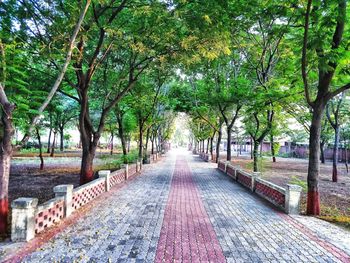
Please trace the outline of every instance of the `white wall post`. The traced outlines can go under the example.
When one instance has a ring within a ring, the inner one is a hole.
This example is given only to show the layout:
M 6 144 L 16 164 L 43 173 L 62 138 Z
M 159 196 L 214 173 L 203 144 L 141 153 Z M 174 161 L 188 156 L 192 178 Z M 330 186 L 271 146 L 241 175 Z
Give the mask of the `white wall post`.
M 64 216 L 67 217 L 71 215 L 72 211 L 72 206 L 73 190 L 74 186 L 72 185 L 58 185 L 53 188 L 54 194 L 55 192 L 55 197 L 59 197 L 64 196 Z
M 140 172 L 139 160 L 136 160 L 136 172 Z
M 29 241 L 35 237 L 35 214 L 37 209 L 38 199 L 36 198 L 19 198 L 11 202 L 12 214 L 11 237 L 11 241 Z
M 142 159 L 139 159 L 139 166 L 141 168 L 139 168 L 141 172 L 143 166 L 143 162 Z
M 251 181 L 252 179 L 251 190 L 253 192 L 255 192 L 256 180 L 256 178 L 259 178 L 261 174 L 260 172 L 254 172 L 252 173 L 252 177 Z
M 239 173 L 237 172 L 241 170 L 241 166 L 240 165 L 236 165 L 235 168 L 235 179 L 237 182 L 238 175 L 237 173 Z
M 105 190 L 107 193 L 110 189 L 110 177 L 111 171 L 109 170 L 100 170 L 98 173 L 99 178 L 105 178 Z
M 300 203 L 301 199 L 302 187 L 297 185 L 287 184 L 285 199 L 285 212 L 288 214 L 299 214 L 300 212 Z
M 207 162 L 211 162 L 212 160 L 212 155 L 211 154 L 207 154 L 206 162 L 207 160 Z
M 227 166 L 232 162 L 228 161 L 225 161 L 225 168 L 224 172 L 227 173 Z
M 127 164 L 125 164 L 125 180 L 128 180 L 129 174 L 128 169 L 129 165 Z

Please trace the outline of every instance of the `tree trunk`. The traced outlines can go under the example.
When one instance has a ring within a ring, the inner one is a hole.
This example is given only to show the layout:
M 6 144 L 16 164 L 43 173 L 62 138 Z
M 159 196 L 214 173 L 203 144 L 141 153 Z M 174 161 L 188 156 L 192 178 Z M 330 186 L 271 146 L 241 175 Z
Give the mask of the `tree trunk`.
M 0 153 L 0 233 L 1 235 L 5 235 L 7 231 L 8 213 L 8 188 L 10 169 L 11 154 L 9 154 L 5 151 L 1 152 Z
M 50 148 L 51 144 L 50 146 L 51 141 L 52 129 L 50 126 L 49 133 L 48 137 L 47 150 L 48 155 L 50 152 Z M 51 127 L 51 124 L 50 125 Z
M 251 136 L 250 139 L 250 151 L 251 155 L 250 153 L 251 159 L 253 159 L 253 141 Z
M 231 127 L 227 127 L 227 159 L 226 157 L 227 161 L 231 161 L 232 156 L 231 155 L 231 129 L 232 131 Z
M 272 158 L 273 162 L 276 162 L 275 150 L 274 143 L 274 137 L 272 133 L 271 132 L 270 138 L 271 144 L 271 148 Z
M 324 148 L 325 142 L 321 141 L 320 144 L 320 159 L 322 164 L 326 164 L 325 163 Z
M 218 163 L 220 156 L 220 146 L 222 138 L 222 129 L 221 125 L 218 132 L 218 136 L 216 146 L 216 163 Z
M 114 145 L 114 134 L 115 133 L 111 132 L 111 140 L 110 151 L 110 155 L 113 155 Z
M 210 138 L 208 138 L 207 141 L 206 154 L 210 153 L 209 152 Z
M 119 137 L 121 141 L 122 149 L 124 157 L 127 155 L 127 146 L 126 139 L 124 133 L 124 129 L 122 119 L 121 117 L 117 116 L 118 127 L 118 131 Z
M 95 155 L 96 151 L 96 147 L 92 146 L 90 147 L 86 147 L 83 142 L 83 149 L 81 166 L 80 177 L 80 185 L 82 185 L 89 182 L 93 180 L 93 174 L 94 176 L 93 167 L 93 162 Z
M 259 150 L 259 142 L 256 140 L 254 140 L 253 155 L 253 170 L 254 172 L 258 172 L 258 166 Z
M 64 128 L 61 128 L 60 131 L 60 151 L 63 152 L 64 150 Z
M 1 118 L 0 127 L 1 131 L 0 142 L 0 234 L 2 235 L 6 234 L 7 230 L 8 211 L 8 187 L 10 171 L 10 166 L 12 151 L 12 146 L 11 141 L 15 131 L 13 127 L 12 117 L 15 105 L 10 103 L 7 98 L 4 88 L 0 82 L 0 103 L 2 107 L 0 110 L 1 114 Z
M 309 148 L 309 157 L 308 172 L 307 181 L 308 185 L 307 206 L 307 215 L 320 215 L 320 201 L 318 185 L 319 170 L 320 170 L 319 166 L 320 154 L 320 143 L 321 123 L 322 117 L 324 110 L 325 106 L 322 104 L 314 107 L 312 115 L 312 120 L 310 129 Z
M 56 138 L 57 132 L 55 131 L 54 130 L 53 141 L 51 149 L 50 157 L 54 157 L 55 146 L 56 144 Z
M 332 176 L 332 180 L 333 182 L 337 182 L 338 180 L 338 172 L 337 168 L 338 162 L 338 157 L 339 149 L 338 151 L 339 145 L 339 135 L 340 131 L 339 126 L 336 126 L 335 129 L 334 145 L 333 152 L 333 163 Z
M 347 173 L 349 173 L 348 166 L 348 158 L 347 147 L 347 143 L 346 139 L 344 144 L 345 156 L 345 164 Z
M 126 156 L 127 154 L 127 149 L 126 145 L 127 147 L 126 143 L 125 138 L 124 136 L 120 138 L 122 147 L 123 155 Z
M 154 154 L 154 142 L 155 138 L 156 137 L 152 136 L 151 141 L 151 154 Z
M 80 137 L 82 145 L 82 157 L 80 175 L 80 186 L 93 180 L 93 163 L 98 143 L 99 145 L 100 134 L 93 131 L 93 127 L 91 125 L 89 114 L 89 106 L 87 98 L 87 91 L 84 91 L 82 98 L 80 107 L 79 124 Z M 83 87 L 80 89 L 84 90 Z
M 148 128 L 146 132 L 146 136 L 145 149 L 146 155 L 148 152 L 148 146 L 150 134 L 150 128 Z
M 156 136 L 155 136 L 154 140 L 155 148 L 156 152 L 160 152 L 159 149 L 159 148 Z
M 36 126 L 36 132 L 38 140 L 39 147 L 39 151 L 40 165 L 40 170 L 43 170 L 44 168 L 44 161 L 42 153 L 42 146 L 40 133 L 38 128 Z
M 139 151 L 138 155 L 139 159 L 141 159 L 142 161 L 143 157 L 143 125 L 140 125 L 139 130 Z
M 210 138 L 210 153 L 212 159 L 213 153 L 213 144 L 214 136 Z

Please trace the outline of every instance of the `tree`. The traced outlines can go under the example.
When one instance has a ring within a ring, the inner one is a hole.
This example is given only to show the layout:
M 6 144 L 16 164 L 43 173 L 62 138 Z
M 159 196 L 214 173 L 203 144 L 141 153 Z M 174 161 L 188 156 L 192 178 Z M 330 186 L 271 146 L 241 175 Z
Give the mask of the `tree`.
M 341 120 L 340 119 L 340 112 L 343 101 L 345 97 L 345 92 L 342 92 L 342 93 L 339 98 L 334 98 L 329 101 L 326 107 L 326 115 L 329 122 L 331 126 L 334 130 L 333 156 L 332 178 L 333 183 L 338 181 L 338 171 L 337 167 L 338 163 L 338 159 L 340 131 Z M 322 131 L 321 133 L 321 139 L 322 137 Z
M 8 200 L 8 185 L 12 148 L 11 141 L 14 133 L 13 122 L 17 118 L 14 115 L 15 105 L 14 101 L 20 102 L 19 107 L 27 109 L 26 116 L 31 109 L 27 102 L 31 101 L 33 105 L 38 105 L 28 99 L 31 95 L 27 87 L 26 76 L 26 72 L 30 63 L 26 63 L 29 59 L 30 54 L 34 59 L 38 53 L 36 49 L 43 38 L 41 32 L 49 31 L 47 26 L 58 25 L 54 23 L 43 24 L 39 27 L 34 18 L 37 14 L 32 15 L 32 19 L 27 19 L 30 12 L 33 8 L 33 2 L 28 3 L 25 1 L 18 2 L 14 1 L 6 1 L 0 4 L 0 11 L 2 14 L 0 21 L 0 39 L 1 67 L 0 90 L 0 103 L 2 107 L 1 114 L 2 118 L 0 126 L 2 136 L 0 140 L 1 147 L 0 158 L 0 234 L 5 233 L 7 228 Z M 70 61 L 75 39 L 91 1 L 87 0 L 85 5 L 81 9 L 78 21 L 75 24 L 68 49 L 64 51 L 66 54 L 66 58 L 62 68 L 59 72 L 56 80 L 44 102 L 39 101 L 40 105 L 34 112 L 37 120 L 52 98 L 60 84 Z M 43 21 L 49 18 L 42 14 L 60 14 L 56 10 L 51 12 L 42 12 L 39 16 Z M 40 36 L 36 40 L 36 32 Z M 29 127 L 33 128 L 36 121 Z M 66 21 L 71 22 L 71 16 Z M 27 97 L 21 96 L 27 93 Z M 19 24 L 19 28 L 14 26 Z M 12 97 L 13 93 L 17 96 Z M 55 46 L 50 43 L 51 47 Z M 62 37 L 59 31 L 57 32 Z
M 38 109 L 31 122 L 28 128 L 27 132 L 22 140 L 22 144 L 26 143 L 28 140 L 32 131 L 40 117 L 41 113 L 42 114 L 53 98 L 59 87 L 65 75 L 69 65 L 71 61 L 73 50 L 75 46 L 75 41 L 81 28 L 83 22 L 92 0 L 86 0 L 85 4 L 81 6 L 81 11 L 79 15 L 78 21 L 75 26 L 72 34 L 70 38 L 65 60 L 62 67 L 59 71 L 58 75 L 56 79 L 47 96 Z M 33 16 L 32 18 L 35 25 L 37 32 L 33 34 L 39 37 L 42 41 L 43 39 L 42 34 L 39 26 L 38 25 L 39 21 L 36 21 L 36 17 L 39 16 L 33 12 Z M 38 9 L 38 5 L 34 4 L 30 1 L 33 6 L 29 6 L 26 1 L 21 1 L 25 8 L 27 8 L 30 10 Z M 43 11 L 44 10 L 40 10 L 40 17 Z M 43 20 L 41 16 L 41 22 Z
M 325 164 L 325 160 L 324 149 L 326 145 L 328 145 L 332 135 L 331 129 L 332 129 L 330 125 L 329 124 L 329 120 L 328 122 L 327 117 L 325 117 L 323 121 L 323 124 L 321 129 L 320 142 L 320 157 L 321 163 Z
M 121 142 L 122 150 L 125 164 L 126 162 L 127 164 L 127 159 L 128 149 L 127 145 L 131 138 L 131 134 L 132 132 L 137 130 L 137 123 L 136 118 L 133 111 L 132 111 L 130 106 L 129 103 L 128 97 L 124 97 L 118 105 L 117 104 L 114 110 L 114 113 L 116 117 L 118 126 L 118 136 Z
M 312 111 L 312 118 L 310 130 L 309 149 L 310 150 L 307 181 L 308 183 L 307 214 L 312 215 L 320 215 L 320 201 L 318 184 L 320 151 L 320 143 L 321 123 L 325 108 L 329 100 L 341 93 L 350 88 L 350 83 L 347 77 L 341 79 L 342 73 L 348 72 L 348 66 L 344 59 L 347 55 L 347 49 L 346 44 L 349 36 L 344 34 L 344 30 L 348 24 L 346 0 L 340 0 L 325 4 L 325 1 L 316 1 L 308 0 L 304 17 L 301 68 L 302 78 L 304 86 L 305 98 Z
M 146 150 L 150 133 L 150 129 L 152 125 L 152 118 L 157 106 L 160 99 L 163 94 L 162 90 L 166 77 L 160 72 L 154 71 L 156 72 L 147 72 L 139 81 L 131 93 L 133 99 L 132 108 L 137 119 L 138 127 L 139 131 L 138 132 L 139 136 L 138 141 L 139 142 L 138 149 L 139 158 L 142 159 L 144 158 L 144 132 L 147 131 L 146 142 L 145 146 Z
M 43 170 L 44 168 L 44 161 L 42 151 L 42 144 L 41 139 L 40 130 L 38 126 L 36 126 L 36 136 L 38 140 L 39 150 L 40 166 L 40 170 Z
M 129 91 L 133 89 L 142 73 L 152 64 L 173 53 L 174 47 L 174 39 L 181 35 L 174 32 L 178 28 L 173 17 L 164 4 L 156 2 L 146 3 L 141 8 L 135 3 L 124 0 L 117 5 L 114 1 L 108 4 L 93 6 L 93 11 L 88 24 L 83 28 L 78 45 L 78 53 L 74 58 L 74 67 L 75 81 L 69 81 L 78 95 L 74 97 L 80 105 L 79 128 L 83 150 L 80 177 L 81 185 L 93 179 L 93 162 L 97 146 L 105 126 L 105 120 L 115 106 Z M 167 25 L 167 27 L 159 27 L 158 24 Z M 165 31 L 171 28 L 170 32 Z

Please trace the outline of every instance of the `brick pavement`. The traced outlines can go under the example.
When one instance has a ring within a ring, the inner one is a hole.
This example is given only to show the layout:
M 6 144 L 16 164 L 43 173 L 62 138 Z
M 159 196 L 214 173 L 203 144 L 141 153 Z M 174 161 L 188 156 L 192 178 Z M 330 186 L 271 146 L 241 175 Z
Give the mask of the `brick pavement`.
M 192 175 L 186 160 L 182 157 L 177 159 L 169 196 L 160 237 L 157 250 L 156 258 L 155 262 L 225 262 L 225 258 L 222 251 L 213 228 L 204 207 L 198 191 L 195 184 L 192 179 Z
M 332 226 L 331 231 L 326 231 L 328 223 L 306 217 L 290 217 L 272 208 L 241 186 L 236 184 L 228 177 L 215 169 L 213 164 L 203 162 L 183 152 L 176 158 L 176 151 L 165 160 L 149 166 L 144 170 L 142 175 L 127 183 L 119 189 L 112 190 L 106 197 L 76 222 L 51 239 L 39 249 L 26 257 L 23 262 L 226 262 L 350 262 L 348 255 L 350 246 L 346 241 L 349 235 L 339 228 Z M 318 230 L 317 224 L 326 229 L 322 233 Z
M 227 262 L 350 262 L 350 256 L 340 249 L 342 244 L 346 239 L 338 240 L 338 244 L 333 244 L 327 241 L 305 226 L 297 226 L 298 222 L 292 217 L 278 211 L 268 205 L 264 201 L 257 197 L 252 195 L 248 190 L 232 181 L 232 179 L 215 169 L 213 164 L 204 163 L 198 158 L 190 163 L 194 179 L 201 193 L 201 196 L 217 235 L 218 239 L 226 257 Z M 336 227 L 340 237 L 344 233 L 348 232 Z M 307 221 L 313 218 L 303 217 Z M 316 228 L 318 221 L 313 221 Z
M 156 250 L 164 215 L 164 211 L 166 204 L 172 175 L 174 167 L 174 157 L 170 157 L 161 162 L 145 166 L 142 175 L 135 178 L 120 189 L 112 190 L 104 202 L 93 208 L 83 217 L 56 236 L 35 252 L 25 258 L 24 262 L 139 262 L 153 262 L 155 257 Z

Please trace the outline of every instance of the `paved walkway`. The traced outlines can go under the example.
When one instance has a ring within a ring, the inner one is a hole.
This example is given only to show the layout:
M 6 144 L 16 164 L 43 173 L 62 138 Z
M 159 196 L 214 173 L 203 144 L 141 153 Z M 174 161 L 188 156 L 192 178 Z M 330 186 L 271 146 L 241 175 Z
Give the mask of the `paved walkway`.
M 161 162 L 148 166 L 142 174 L 119 189 L 112 190 L 104 200 L 96 205 L 73 225 L 69 226 L 36 251 L 25 258 L 24 262 L 232 262 L 350 262 L 350 235 L 339 228 L 333 226 L 327 230 L 330 225 L 319 220 L 302 217 L 290 217 L 273 209 L 222 174 L 215 169 L 213 164 L 205 163 L 185 153 L 178 154 L 174 152 Z M 325 230 L 320 232 L 321 227 Z

